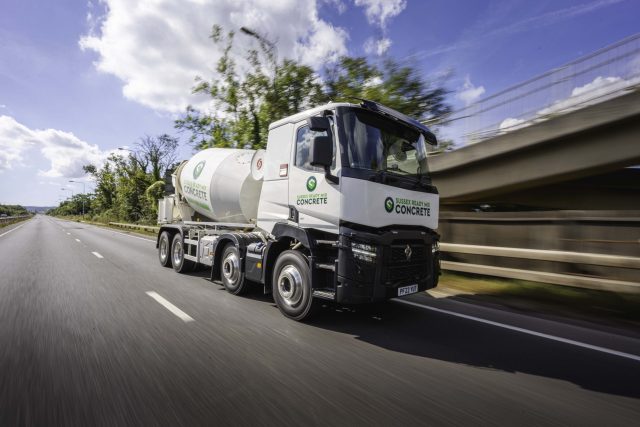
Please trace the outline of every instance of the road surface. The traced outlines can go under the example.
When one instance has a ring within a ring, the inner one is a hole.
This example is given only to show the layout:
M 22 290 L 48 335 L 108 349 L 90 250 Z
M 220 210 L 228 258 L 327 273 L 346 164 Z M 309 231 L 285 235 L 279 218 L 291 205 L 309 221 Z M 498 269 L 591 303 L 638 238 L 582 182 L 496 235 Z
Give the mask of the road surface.
M 235 297 L 207 280 L 205 272 L 182 276 L 158 264 L 154 241 L 84 224 L 62 221 L 38 215 L 32 220 L 0 230 L 0 425 L 170 425 L 435 425 L 568 425 L 585 426 L 638 425 L 640 418 L 640 340 L 449 300 L 419 295 L 372 310 L 340 310 L 325 308 L 312 323 L 297 323 L 283 317 L 271 301 L 258 290 L 248 297 Z

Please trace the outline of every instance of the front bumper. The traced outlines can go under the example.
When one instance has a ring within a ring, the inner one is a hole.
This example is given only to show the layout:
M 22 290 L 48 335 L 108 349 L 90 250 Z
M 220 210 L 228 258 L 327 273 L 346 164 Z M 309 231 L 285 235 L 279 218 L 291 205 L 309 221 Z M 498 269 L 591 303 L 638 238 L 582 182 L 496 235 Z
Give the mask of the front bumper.
M 391 229 L 379 232 L 364 231 L 341 226 L 337 270 L 336 302 L 344 304 L 353 304 L 377 302 L 398 296 L 398 288 L 418 284 L 418 292 L 436 287 L 439 274 L 439 253 L 437 249 L 438 234 L 426 228 L 410 229 Z M 375 259 L 364 260 L 355 256 L 351 246 L 353 242 L 375 247 Z

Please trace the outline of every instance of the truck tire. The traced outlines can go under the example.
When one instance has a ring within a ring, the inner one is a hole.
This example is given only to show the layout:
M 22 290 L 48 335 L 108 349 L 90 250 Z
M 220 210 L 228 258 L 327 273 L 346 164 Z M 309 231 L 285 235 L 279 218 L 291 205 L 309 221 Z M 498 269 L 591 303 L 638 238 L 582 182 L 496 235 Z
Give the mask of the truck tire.
M 184 247 L 183 238 L 180 233 L 176 233 L 173 239 L 171 247 L 171 259 L 172 265 L 175 271 L 179 273 L 186 273 L 192 271 L 195 265 L 196 264 L 192 261 L 184 258 Z
M 165 267 L 172 267 L 171 256 L 171 242 L 170 235 L 167 231 L 163 231 L 160 236 L 159 240 L 158 249 L 158 254 L 159 260 L 161 265 Z
M 241 263 L 239 252 L 234 243 L 229 243 L 224 247 L 221 259 L 220 275 L 221 280 L 226 290 L 233 295 L 240 295 L 247 291 L 248 285 L 240 265 Z
M 272 293 L 276 304 L 281 312 L 287 317 L 297 321 L 301 321 L 310 317 L 316 310 L 319 305 L 318 301 L 314 299 L 312 295 L 311 276 L 310 268 L 306 259 L 300 252 L 292 250 L 288 250 L 281 253 L 277 259 L 274 270 L 272 284 Z

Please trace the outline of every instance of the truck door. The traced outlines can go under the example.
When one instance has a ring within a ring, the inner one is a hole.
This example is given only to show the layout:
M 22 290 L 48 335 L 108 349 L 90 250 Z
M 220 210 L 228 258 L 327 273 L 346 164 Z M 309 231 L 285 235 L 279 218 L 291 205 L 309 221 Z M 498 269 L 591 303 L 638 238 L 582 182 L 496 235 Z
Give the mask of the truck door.
M 294 223 L 303 228 L 312 228 L 330 232 L 338 233 L 340 195 L 339 190 L 339 184 L 333 184 L 327 181 L 323 169 L 309 165 L 309 151 L 311 142 L 316 135 L 324 135 L 324 132 L 311 132 L 305 121 L 297 124 L 294 130 L 295 141 L 290 164 L 292 165 L 289 178 L 289 200 L 290 212 L 289 221 Z M 340 163 L 337 145 L 336 137 L 334 134 L 334 156 L 331 168 L 332 174 L 337 175 L 340 168 Z

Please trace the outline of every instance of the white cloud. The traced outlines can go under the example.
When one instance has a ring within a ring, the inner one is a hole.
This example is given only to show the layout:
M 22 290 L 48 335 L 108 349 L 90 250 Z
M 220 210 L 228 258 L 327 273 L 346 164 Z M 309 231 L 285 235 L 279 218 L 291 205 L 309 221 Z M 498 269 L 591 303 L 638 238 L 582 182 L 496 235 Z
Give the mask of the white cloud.
M 370 24 L 379 26 L 380 28 L 385 29 L 388 20 L 400 14 L 406 7 L 406 0 L 355 0 L 355 5 L 365 7 L 365 14 Z
M 74 134 L 54 129 L 34 130 L 18 122 L 14 118 L 3 115 L 0 118 L 0 171 L 12 169 L 14 165 L 22 165 L 24 161 L 24 154 L 30 150 L 37 149 L 50 163 L 50 168 L 45 171 L 40 171 L 40 175 L 51 177 L 79 178 L 85 175 L 81 167 L 88 164 L 100 164 L 104 161 L 106 154 L 97 147 L 79 139 Z
M 236 51 L 240 56 L 245 48 L 254 45 L 255 40 L 237 31 L 244 25 L 276 42 L 279 56 L 298 59 L 314 67 L 319 67 L 347 53 L 346 42 L 348 35 L 343 29 L 337 28 L 318 17 L 318 4 L 315 0 L 148 0 L 103 0 L 104 11 L 99 18 L 93 7 L 91 22 L 99 22 L 98 30 L 90 32 L 80 40 L 81 49 L 94 51 L 99 55 L 95 65 L 99 71 L 114 75 L 123 81 L 123 96 L 159 111 L 180 112 L 189 104 L 202 108 L 207 106 L 204 97 L 191 95 L 195 75 L 208 79 L 213 76 L 220 52 L 208 37 L 213 24 L 221 25 L 225 30 L 236 30 Z
M 485 92 L 485 88 L 482 86 L 475 86 L 471 81 L 469 76 L 467 75 L 464 83 L 462 87 L 456 97 L 464 102 L 467 106 L 471 104 L 480 98 Z
M 390 47 L 393 42 L 387 37 L 376 40 L 372 38 L 368 38 L 365 42 L 364 47 L 366 54 L 375 54 L 379 56 L 383 55 Z
M 339 14 L 343 14 L 347 9 L 347 6 L 343 0 L 323 0 L 325 3 L 333 5 L 338 11 Z
M 507 132 L 522 128 L 527 126 L 531 123 L 526 124 L 525 120 L 514 118 L 507 118 L 501 122 L 498 128 L 501 131 Z

